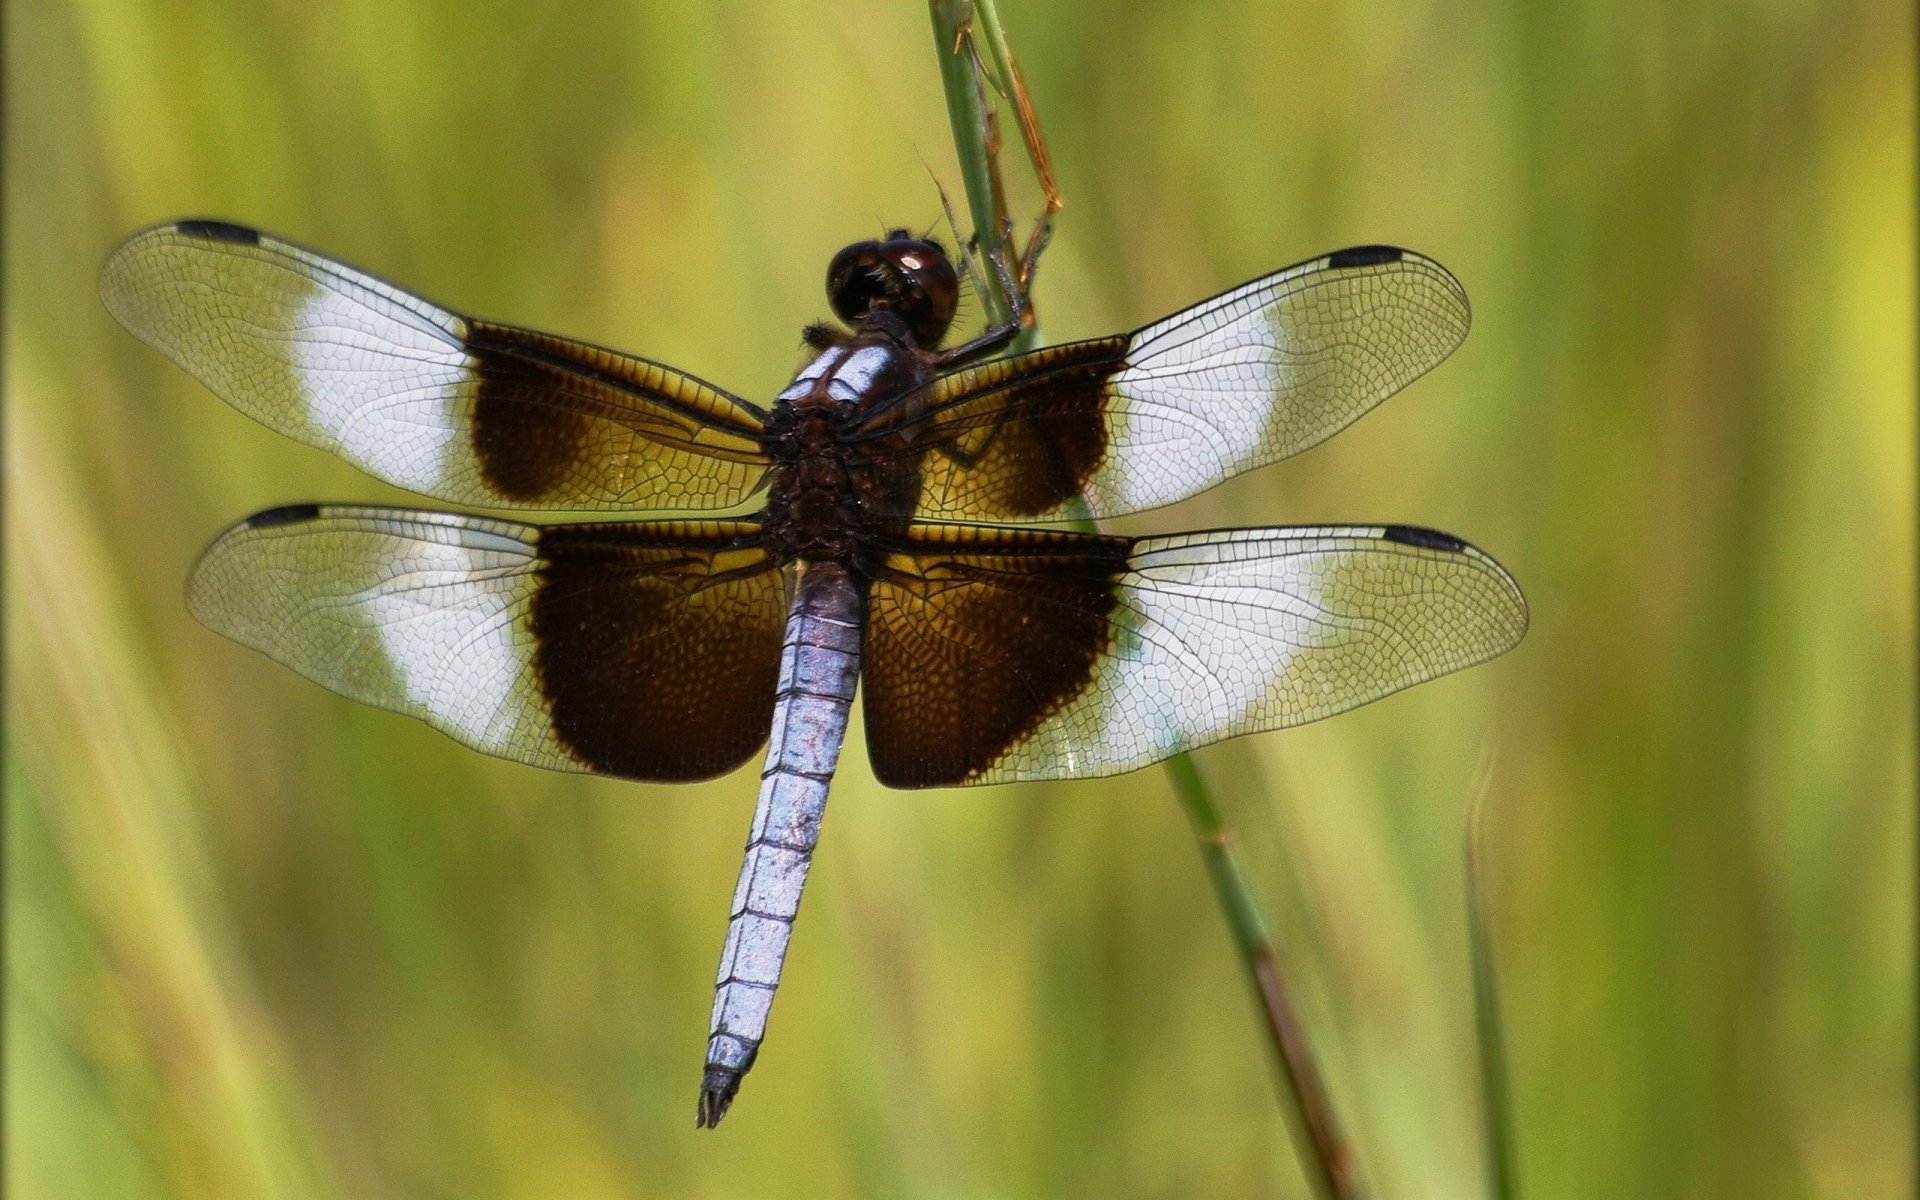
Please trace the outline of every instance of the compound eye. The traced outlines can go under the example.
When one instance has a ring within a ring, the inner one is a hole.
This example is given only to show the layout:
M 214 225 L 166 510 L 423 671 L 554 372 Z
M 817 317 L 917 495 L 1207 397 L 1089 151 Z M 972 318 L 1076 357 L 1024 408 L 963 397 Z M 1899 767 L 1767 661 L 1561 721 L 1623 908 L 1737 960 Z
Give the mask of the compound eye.
M 955 315 L 958 299 L 958 279 L 953 266 L 942 248 L 936 242 L 914 239 L 887 243 L 892 258 L 909 284 L 909 302 L 901 311 L 921 344 L 931 346 L 937 344 L 945 334 Z
M 893 269 L 884 256 L 882 242 L 867 241 L 849 245 L 838 252 L 830 263 L 827 279 L 827 290 L 831 306 L 838 317 L 850 325 L 858 324 L 875 302 L 886 297 L 888 278 Z
M 851 325 L 858 325 L 870 310 L 884 307 L 906 323 L 918 343 L 933 346 L 943 337 L 954 316 L 958 297 L 958 279 L 949 258 L 937 243 L 897 233 L 884 242 L 872 241 L 853 244 L 838 252 L 828 270 L 827 289 L 835 314 Z

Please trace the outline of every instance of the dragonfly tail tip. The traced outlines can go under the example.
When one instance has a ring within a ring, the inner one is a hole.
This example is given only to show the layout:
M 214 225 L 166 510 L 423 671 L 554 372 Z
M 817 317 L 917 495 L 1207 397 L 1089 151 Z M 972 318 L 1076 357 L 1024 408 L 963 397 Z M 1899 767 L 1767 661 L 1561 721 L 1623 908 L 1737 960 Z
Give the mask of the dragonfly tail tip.
M 739 1088 L 741 1074 L 729 1068 L 709 1065 L 706 1072 L 698 1104 L 696 1128 L 715 1128 L 726 1114 Z

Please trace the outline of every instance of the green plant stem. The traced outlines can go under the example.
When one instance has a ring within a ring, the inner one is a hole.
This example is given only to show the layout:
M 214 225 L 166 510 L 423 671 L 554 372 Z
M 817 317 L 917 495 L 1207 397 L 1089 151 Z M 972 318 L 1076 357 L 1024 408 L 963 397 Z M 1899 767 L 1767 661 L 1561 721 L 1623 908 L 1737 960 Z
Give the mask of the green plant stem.
M 990 148 L 991 118 L 971 55 L 959 51 L 973 12 L 966 0 L 929 0 L 936 50 L 951 128 L 971 220 L 984 249 L 1004 250 L 1005 232 L 1010 226 L 994 183 L 995 166 Z M 989 325 L 1002 325 L 1012 319 L 1013 307 L 995 270 L 980 271 L 980 290 Z M 1038 339 L 1037 321 L 1024 330 L 1013 348 L 1026 349 Z
M 1191 757 L 1180 753 L 1164 763 L 1194 833 L 1232 937 L 1255 994 L 1280 1076 L 1284 1101 L 1295 1128 L 1300 1162 L 1315 1194 L 1327 1200 L 1352 1200 L 1362 1194 L 1352 1160 L 1302 1029 L 1287 994 L 1258 902 L 1234 853 L 1228 830 L 1210 791 Z M 1012 253 L 1008 242 L 1011 223 L 997 175 L 997 139 L 973 55 L 963 45 L 976 21 L 998 71 L 1011 80 L 1012 58 L 993 0 L 929 0 L 936 47 L 954 141 L 975 234 L 1002 256 Z M 1014 311 L 995 271 L 983 271 L 982 298 L 989 323 L 1005 323 Z M 1097 525 L 1081 503 L 1071 524 L 1087 532 L 1097 532 Z M 1033 321 L 1013 346 L 1019 351 L 1038 341 L 1038 321 Z
M 1362 1194 L 1350 1150 L 1341 1130 L 1306 1038 L 1286 990 L 1273 946 L 1256 898 L 1234 852 L 1229 831 L 1192 756 L 1181 753 L 1164 764 L 1192 828 L 1229 931 L 1251 983 L 1265 1023 L 1298 1143 L 1308 1152 L 1297 1155 L 1317 1195 L 1338 1200 L 1349 1200 Z
M 1479 857 L 1485 789 L 1477 794 L 1468 815 L 1464 858 L 1469 944 L 1476 1029 L 1476 1047 L 1483 1103 L 1483 1138 L 1489 1196 L 1494 1200 L 1509 1200 L 1516 1195 L 1512 1103 L 1493 949 L 1486 925 Z

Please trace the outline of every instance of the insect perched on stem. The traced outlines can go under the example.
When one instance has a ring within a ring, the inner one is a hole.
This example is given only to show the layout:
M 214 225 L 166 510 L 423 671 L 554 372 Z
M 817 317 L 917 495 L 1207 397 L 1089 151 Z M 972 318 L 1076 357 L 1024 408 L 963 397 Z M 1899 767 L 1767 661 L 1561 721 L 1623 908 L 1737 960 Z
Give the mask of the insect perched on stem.
M 697 1120 L 718 1123 L 758 1053 L 858 684 L 874 773 L 886 785 L 907 788 L 1114 775 L 1223 738 L 1316 720 L 1499 654 L 1520 640 L 1528 617 L 1519 588 L 1495 561 L 1454 536 L 1407 525 L 1246 528 L 1133 538 L 1030 527 L 1077 511 L 1101 518 L 1163 506 L 1319 443 L 1441 361 L 1467 334 L 1468 304 L 1456 280 L 1432 260 L 1387 246 L 1343 250 L 1264 276 L 1136 331 L 997 359 L 1017 321 L 945 350 L 959 279 L 941 245 L 900 232 L 842 249 L 828 271 L 829 301 L 844 327 L 810 326 L 811 359 L 766 408 L 660 364 L 545 333 L 459 315 L 349 266 L 235 224 L 185 220 L 135 234 L 106 263 L 101 292 L 120 321 L 245 413 L 396 485 L 455 504 L 547 511 L 722 510 L 766 497 L 751 515 L 530 525 L 446 512 L 323 503 L 273 508 L 217 537 L 192 572 L 188 602 L 201 621 L 346 696 L 418 717 L 476 749 L 529 764 L 651 781 L 699 780 L 735 769 L 772 736 L 722 957 Z

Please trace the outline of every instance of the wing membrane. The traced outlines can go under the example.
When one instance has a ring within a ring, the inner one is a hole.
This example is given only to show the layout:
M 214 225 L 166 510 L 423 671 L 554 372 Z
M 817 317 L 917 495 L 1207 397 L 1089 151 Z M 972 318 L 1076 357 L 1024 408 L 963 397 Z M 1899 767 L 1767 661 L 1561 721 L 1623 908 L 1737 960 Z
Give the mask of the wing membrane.
M 864 671 L 869 746 L 877 776 L 890 786 L 913 787 L 1110 775 L 1224 738 L 1310 722 L 1498 655 L 1518 642 L 1527 625 L 1526 605 L 1514 580 L 1491 558 L 1447 534 L 1395 526 L 1231 530 L 1136 539 L 1051 532 L 927 526 L 894 547 L 872 589 Z
M 158 226 L 130 237 L 107 259 L 101 282 L 102 299 L 121 322 L 237 408 L 277 431 L 332 452 L 383 480 L 442 500 L 486 506 L 603 510 L 642 507 L 709 509 L 738 504 L 755 488 L 765 468 L 760 409 L 690 376 L 654 363 L 556 336 L 461 316 L 352 267 L 240 226 L 196 221 Z
M 1046 521 L 1071 516 L 1074 499 L 1082 495 L 1095 518 L 1157 508 L 1204 491 L 1233 475 L 1289 456 L 1321 442 L 1443 360 L 1465 337 L 1471 316 L 1463 289 L 1445 269 L 1426 257 L 1389 247 L 1361 247 L 1329 254 L 1256 280 L 1127 335 L 1069 344 L 954 372 L 874 415 L 867 431 L 877 437 L 911 429 L 914 452 L 924 452 L 920 517 L 958 521 Z
M 206 551 L 189 580 L 188 603 L 199 620 L 347 697 L 420 718 L 465 744 L 500 757 L 544 767 L 658 781 L 694 780 L 722 773 L 745 761 L 765 739 L 771 719 L 784 617 L 783 575 L 757 546 L 759 526 L 740 522 L 648 522 L 537 527 L 451 514 L 383 508 L 308 505 L 265 512 L 225 532 Z

